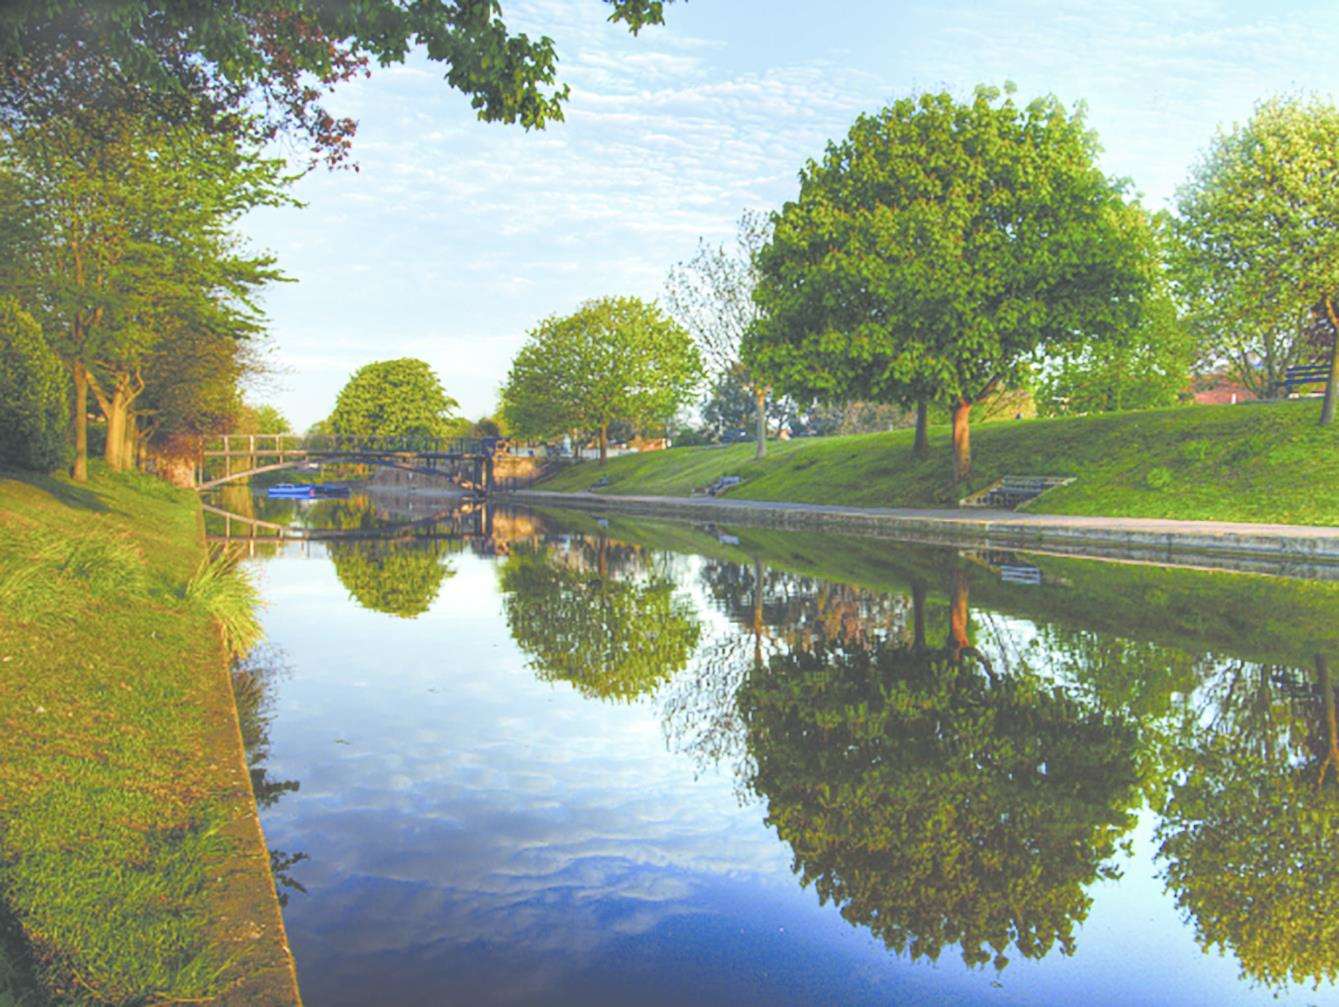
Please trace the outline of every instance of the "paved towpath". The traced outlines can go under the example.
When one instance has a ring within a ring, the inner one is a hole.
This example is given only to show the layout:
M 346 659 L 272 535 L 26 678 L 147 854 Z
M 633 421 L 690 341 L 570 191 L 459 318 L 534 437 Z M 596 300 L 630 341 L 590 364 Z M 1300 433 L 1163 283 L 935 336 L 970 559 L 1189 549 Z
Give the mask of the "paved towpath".
M 881 534 L 955 543 L 975 542 L 1001 546 L 1047 548 L 1075 551 L 1080 547 L 1125 551 L 1142 557 L 1180 555 L 1200 556 L 1229 555 L 1274 563 L 1339 564 L 1339 527 L 1064 515 L 968 508 L 960 509 L 885 508 L 761 501 L 727 497 L 671 497 L 570 493 L 530 490 L 512 494 L 528 501 L 562 506 L 720 520 L 742 519 L 750 523 Z

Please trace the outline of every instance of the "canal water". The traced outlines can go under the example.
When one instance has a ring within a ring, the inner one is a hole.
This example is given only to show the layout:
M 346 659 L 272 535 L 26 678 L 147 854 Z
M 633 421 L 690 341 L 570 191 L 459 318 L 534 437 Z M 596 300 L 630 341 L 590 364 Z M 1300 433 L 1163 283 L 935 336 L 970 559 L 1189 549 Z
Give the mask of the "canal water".
M 276 545 L 244 540 L 264 594 L 267 643 L 235 672 L 261 816 L 308 1005 L 1054 1005 L 1336 1004 L 1339 961 L 1339 752 L 1335 724 L 1339 583 L 928 547 L 833 536 L 527 511 L 438 513 L 440 500 L 358 498 L 302 504 L 232 499 L 245 516 L 355 537 Z

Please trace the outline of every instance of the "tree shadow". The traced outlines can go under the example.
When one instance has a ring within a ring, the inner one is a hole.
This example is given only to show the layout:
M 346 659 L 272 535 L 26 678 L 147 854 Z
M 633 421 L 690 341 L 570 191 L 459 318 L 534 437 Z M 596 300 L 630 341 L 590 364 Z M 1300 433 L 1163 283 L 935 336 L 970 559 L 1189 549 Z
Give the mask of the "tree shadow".
M 0 907 L 0 1003 L 8 1007 L 45 1007 L 50 1002 L 36 976 L 30 947 L 17 923 L 4 907 Z
M 110 512 L 110 508 L 94 491 L 48 475 L 33 472 L 0 467 L 0 478 L 24 483 L 44 492 L 53 498 L 70 507 L 102 513 Z

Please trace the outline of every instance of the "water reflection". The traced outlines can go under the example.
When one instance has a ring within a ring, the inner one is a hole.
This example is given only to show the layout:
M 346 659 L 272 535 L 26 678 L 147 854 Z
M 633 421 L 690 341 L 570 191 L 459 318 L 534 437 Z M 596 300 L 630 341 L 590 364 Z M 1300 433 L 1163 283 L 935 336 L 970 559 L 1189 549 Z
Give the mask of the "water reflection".
M 1269 985 L 1334 981 L 1339 970 L 1339 878 L 1333 841 L 1339 808 L 1339 732 L 1336 728 L 1335 686 L 1326 655 L 1316 655 L 1312 670 L 1233 662 L 1206 685 L 1203 716 L 1182 740 L 1181 763 L 1162 811 L 1158 834 L 1169 888 L 1193 921 L 1202 946 L 1228 949 L 1238 958 L 1244 974 Z
M 285 765 L 313 767 L 322 797 L 295 796 L 272 821 L 286 837 L 321 836 L 318 864 L 295 866 L 314 901 L 289 918 L 299 962 L 320 960 L 321 994 L 338 1003 L 330 976 L 368 969 L 383 1002 L 621 1003 L 636 976 L 639 1002 L 837 1002 L 987 999 L 994 976 L 1032 1000 L 1239 1002 L 1335 981 L 1339 953 L 1333 835 L 1339 774 L 1333 675 L 1337 585 L 880 545 L 834 538 L 499 513 L 485 535 L 450 541 L 335 541 L 326 547 L 339 582 L 366 611 L 423 618 L 377 639 L 373 668 L 393 649 L 407 669 L 444 645 L 467 666 L 439 679 L 444 705 L 421 710 L 390 693 L 415 689 L 412 670 L 352 706 L 370 745 L 332 763 L 319 694 L 301 690 L 289 714 L 303 729 Z M 1158 877 L 1167 897 L 1117 909 L 1130 874 Z M 762 936 L 780 920 L 820 935 L 763 952 Z M 385 518 L 358 506 L 320 518 L 371 532 Z M 360 686 L 365 667 L 352 653 L 323 688 Z M 1134 932 L 1158 927 L 1156 958 L 1128 959 Z M 893 952 L 875 958 L 832 931 L 829 919 Z M 1182 944 L 1232 956 L 1240 985 Z M 1140 985 L 1158 970 L 1198 978 L 1175 990 Z M 507 640 L 533 682 L 557 691 L 527 691 L 501 648 Z M 657 722 L 667 750 L 648 746 L 641 724 Z M 1108 948 L 1083 926 L 1100 914 Z M 809 891 L 827 911 L 794 900 Z M 806 971 L 826 986 L 796 984 Z
M 270 753 L 270 728 L 275 715 L 273 694 L 276 680 L 286 672 L 282 654 L 273 647 L 262 646 L 253 650 L 246 658 L 235 661 L 231 670 L 231 682 L 252 789 L 258 809 L 262 812 L 273 807 L 283 796 L 300 790 L 300 781 L 275 779 L 270 774 L 267 764 Z M 292 853 L 271 848 L 268 852 L 280 904 L 286 906 L 291 892 L 305 893 L 306 889 L 294 876 L 293 869 L 309 857 L 301 852 Z
M 536 674 L 545 679 L 571 682 L 584 696 L 626 701 L 648 693 L 684 667 L 697 644 L 701 629 L 694 609 L 653 555 L 635 546 L 612 543 L 602 535 L 592 542 L 580 539 L 559 544 L 527 544 L 515 549 L 501 566 L 499 576 L 508 627 L 518 646 L 529 656 Z
M 966 579 L 955 570 L 942 643 L 927 641 L 925 589 L 913 593 L 910 625 L 872 636 L 850 631 L 775 655 L 759 674 L 748 676 L 738 696 L 755 770 L 750 786 L 767 801 L 768 820 L 793 850 L 796 873 L 849 921 L 868 928 L 894 950 L 935 959 L 946 946 L 958 946 L 965 963 L 1006 965 L 1010 947 L 1027 958 L 1042 957 L 1055 945 L 1072 954 L 1074 925 L 1084 919 L 1091 901 L 1086 890 L 1097 879 L 1117 876 L 1107 862 L 1134 821 L 1136 735 L 1124 719 L 1072 697 L 1022 668 L 995 668 L 972 642 Z

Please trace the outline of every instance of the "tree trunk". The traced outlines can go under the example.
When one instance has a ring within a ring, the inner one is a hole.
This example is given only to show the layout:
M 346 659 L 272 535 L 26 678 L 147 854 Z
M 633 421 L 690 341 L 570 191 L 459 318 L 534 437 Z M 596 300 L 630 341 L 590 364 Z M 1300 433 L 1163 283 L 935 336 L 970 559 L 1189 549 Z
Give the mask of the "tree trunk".
M 138 452 L 137 448 L 138 436 L 137 422 L 133 411 L 128 409 L 125 427 L 125 436 L 122 454 L 122 462 L 126 471 L 133 471 L 138 467 L 137 462 Z
M 1337 317 L 1333 301 L 1330 297 L 1325 297 L 1324 302 L 1335 336 L 1330 355 L 1329 375 L 1319 422 L 1321 426 L 1328 426 L 1333 422 L 1336 405 L 1336 394 L 1339 394 L 1339 333 L 1339 317 Z
M 754 668 L 762 668 L 762 649 L 761 642 L 764 625 L 764 610 L 763 603 L 764 581 L 764 567 L 762 561 L 755 558 L 754 565 L 753 629 L 754 643 Z
M 954 479 L 958 482 L 964 481 L 971 475 L 971 461 L 969 420 L 971 408 L 971 403 L 965 399 L 961 399 L 953 406 L 952 419 L 952 439 L 954 459 Z
M 110 471 L 119 472 L 123 470 L 123 456 L 125 445 L 128 404 L 125 395 L 118 382 L 109 400 L 99 400 L 106 417 L 106 436 L 104 450 L 104 459 Z
M 608 429 L 607 424 L 601 424 L 598 437 L 599 451 L 599 465 L 604 466 L 607 460 L 608 440 Z
M 917 458 L 926 458 L 929 452 L 928 443 L 928 403 L 922 400 L 917 402 L 916 411 L 917 409 L 913 456 Z
M 88 384 L 87 374 L 81 363 L 74 363 L 73 370 L 75 395 L 73 423 L 75 454 L 71 474 L 75 482 L 86 482 L 88 477 L 87 464 L 87 430 Z
M 756 442 L 755 459 L 764 459 L 766 452 L 766 397 L 767 389 L 760 385 L 754 389 L 756 413 L 755 431 L 756 435 Z

